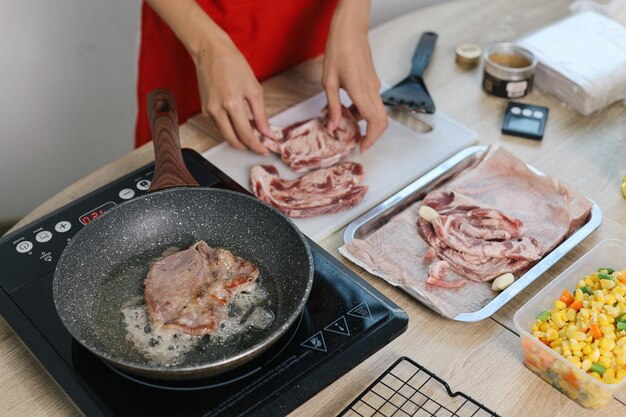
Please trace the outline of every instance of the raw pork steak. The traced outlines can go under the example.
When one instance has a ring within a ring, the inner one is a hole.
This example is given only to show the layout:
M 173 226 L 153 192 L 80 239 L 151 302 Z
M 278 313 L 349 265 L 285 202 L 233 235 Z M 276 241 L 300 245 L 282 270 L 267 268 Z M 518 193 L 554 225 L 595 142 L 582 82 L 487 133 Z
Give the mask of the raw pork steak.
M 420 217 L 418 223 L 420 235 L 434 248 L 438 256 L 449 264 L 450 268 L 459 274 L 474 281 L 489 281 L 506 272 L 514 273 L 527 267 L 532 262 L 540 259 L 540 249 L 535 240 L 524 235 L 522 220 L 512 218 L 498 210 L 481 206 L 477 202 L 445 188 L 430 192 L 423 200 L 423 204 L 434 209 L 440 215 L 431 224 Z M 432 281 L 430 285 L 437 285 L 441 282 Z
M 264 136 L 255 129 L 256 133 L 263 144 L 271 151 L 280 155 L 281 159 L 294 171 L 298 173 L 331 166 L 345 159 L 351 151 L 361 140 L 360 130 L 355 116 L 350 110 L 342 106 L 342 115 L 338 126 L 331 136 L 327 131 L 327 112 L 325 108 L 323 116 L 300 122 L 284 128 L 272 127 L 272 132 L 276 135 L 277 141 Z
M 256 166 L 251 169 L 251 189 L 258 198 L 270 204 L 290 217 L 312 217 L 323 214 L 333 213 L 350 208 L 357 204 L 363 199 L 368 187 L 360 184 L 364 178 L 364 172 L 361 164 L 350 162 L 345 162 L 329 168 L 320 169 L 294 180 L 281 179 L 277 168 L 273 165 Z
M 160 260 L 153 264 L 145 280 L 145 296 L 151 321 L 154 325 L 176 328 L 190 334 L 199 335 L 209 333 L 217 329 L 220 324 L 228 315 L 228 305 L 233 297 L 258 279 L 259 271 L 254 264 L 236 256 L 227 250 L 208 246 L 206 242 L 199 241 L 186 250 L 175 253 Z

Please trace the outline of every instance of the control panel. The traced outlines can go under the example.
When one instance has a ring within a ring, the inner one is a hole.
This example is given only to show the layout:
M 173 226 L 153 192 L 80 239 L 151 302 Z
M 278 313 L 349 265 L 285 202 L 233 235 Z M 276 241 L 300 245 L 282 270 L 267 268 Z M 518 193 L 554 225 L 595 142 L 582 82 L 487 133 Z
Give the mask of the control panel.
M 0 243 L 0 282 L 5 289 L 10 292 L 15 290 L 28 282 L 54 270 L 57 262 L 63 250 L 74 235 L 106 212 L 128 200 L 145 194 L 150 186 L 153 172 L 153 168 L 147 168 L 122 178 L 80 199 L 42 219 L 11 235 L 9 239 Z

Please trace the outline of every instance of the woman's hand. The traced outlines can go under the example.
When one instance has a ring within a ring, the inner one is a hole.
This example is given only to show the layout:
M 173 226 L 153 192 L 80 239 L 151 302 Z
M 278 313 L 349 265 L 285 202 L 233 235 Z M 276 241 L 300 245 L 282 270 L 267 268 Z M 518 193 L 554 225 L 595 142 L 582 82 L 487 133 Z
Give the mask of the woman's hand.
M 388 125 L 387 115 L 380 97 L 380 82 L 377 76 L 373 64 L 368 39 L 369 13 L 370 1 L 358 0 L 340 0 L 332 20 L 330 31 L 326 46 L 322 83 L 327 96 L 329 111 L 329 131 L 334 131 L 338 124 L 341 116 L 341 105 L 339 95 L 339 87 L 345 89 L 362 118 L 367 122 L 367 130 L 365 139 L 361 142 L 360 149 L 362 153 L 370 148 L 381 135 Z
M 221 132 L 230 145 L 236 148 L 243 149 L 249 148 L 257 153 L 266 155 L 268 151 L 260 142 L 257 136 L 253 134 L 248 114 L 252 114 L 257 129 L 266 136 L 274 137 L 269 128 L 264 106 L 263 91 L 252 70 L 243 56 L 229 39 L 217 42 L 214 38 L 211 43 L 201 48 L 198 53 L 193 54 L 194 61 L 196 66 L 203 113 L 209 115 L 213 118 Z
M 152 7 L 169 25 L 191 54 L 196 66 L 203 113 L 212 116 L 224 137 L 231 146 L 241 149 L 249 148 L 259 154 L 268 154 L 267 150 L 253 133 L 249 118 L 250 113 L 258 130 L 266 136 L 275 138 L 269 128 L 265 110 L 262 88 L 249 65 L 227 34 L 210 18 L 194 0 L 147 0 Z

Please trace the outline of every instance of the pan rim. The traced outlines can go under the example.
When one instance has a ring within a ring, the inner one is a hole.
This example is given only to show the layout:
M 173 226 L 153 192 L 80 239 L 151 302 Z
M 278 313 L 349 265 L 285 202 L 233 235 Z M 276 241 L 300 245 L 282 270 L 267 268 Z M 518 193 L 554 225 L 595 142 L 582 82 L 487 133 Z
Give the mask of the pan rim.
M 309 297 L 312 288 L 314 275 L 314 266 L 312 252 L 306 237 L 289 217 L 271 205 L 253 196 L 237 191 L 219 188 L 201 187 L 174 187 L 153 192 L 140 196 L 116 206 L 107 211 L 88 225 L 81 228 L 71 239 L 61 254 L 54 271 L 52 286 L 55 309 L 64 326 L 75 340 L 92 353 L 125 371 L 132 372 L 137 369 L 137 374 L 151 374 L 158 378 L 168 379 L 162 375 L 169 375 L 184 378 L 186 374 L 195 374 L 203 370 L 207 370 L 217 366 L 227 366 L 232 363 L 236 363 L 248 356 L 254 356 L 268 348 L 286 332 L 300 315 Z M 121 209 L 132 205 L 156 195 L 182 192 L 200 192 L 214 194 L 228 194 L 250 200 L 265 207 L 283 219 L 295 232 L 300 241 L 304 246 L 308 261 L 308 279 L 306 288 L 299 300 L 298 306 L 287 318 L 281 326 L 257 343 L 237 354 L 224 359 L 204 363 L 199 365 L 179 367 L 175 366 L 150 366 L 123 359 L 102 350 L 88 340 L 78 337 L 78 332 L 72 325 L 72 321 L 61 312 L 58 300 L 60 270 L 66 258 L 77 241 L 77 237 L 89 232 L 88 227 L 93 224 L 97 224 Z

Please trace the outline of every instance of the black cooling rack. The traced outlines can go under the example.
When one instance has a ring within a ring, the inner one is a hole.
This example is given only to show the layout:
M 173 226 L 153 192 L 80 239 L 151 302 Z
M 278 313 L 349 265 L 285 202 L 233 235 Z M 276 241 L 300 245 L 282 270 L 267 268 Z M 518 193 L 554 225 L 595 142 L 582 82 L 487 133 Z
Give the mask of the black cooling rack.
M 391 366 L 342 412 L 339 416 L 356 417 L 405 417 L 409 416 L 466 417 L 475 417 L 500 416 L 462 392 L 452 392 L 448 384 L 439 377 L 409 358 L 401 357 Z

